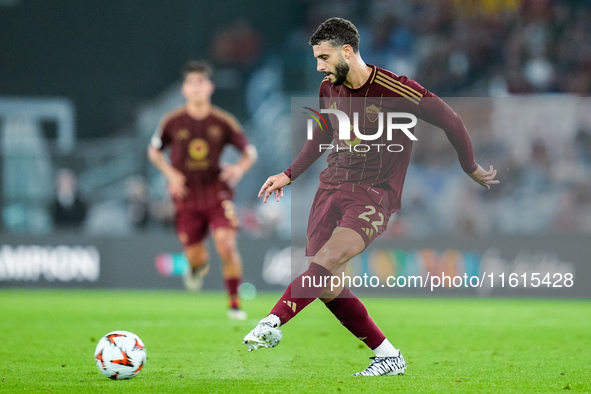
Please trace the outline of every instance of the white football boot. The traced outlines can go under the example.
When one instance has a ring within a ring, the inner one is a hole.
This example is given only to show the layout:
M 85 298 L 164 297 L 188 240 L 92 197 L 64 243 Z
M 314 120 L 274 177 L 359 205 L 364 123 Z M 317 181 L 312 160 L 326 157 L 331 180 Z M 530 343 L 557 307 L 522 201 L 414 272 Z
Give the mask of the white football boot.
M 237 308 L 229 308 L 227 314 L 228 318 L 232 319 L 233 320 L 238 320 L 243 321 L 247 319 L 247 315 L 245 311 L 241 309 Z
M 201 290 L 203 285 L 203 279 L 205 275 L 209 272 L 209 264 L 206 264 L 196 269 L 189 266 L 183 278 L 184 284 L 187 291 L 193 292 L 197 292 Z
M 278 316 L 274 315 L 269 315 L 258 323 L 256 327 L 252 330 L 244 337 L 243 344 L 248 346 L 249 351 L 253 351 L 262 348 L 271 348 L 277 346 L 280 342 L 282 338 L 282 333 L 279 328 L 280 324 L 280 320 Z
M 375 376 L 398 375 L 404 375 L 406 368 L 406 364 L 404 359 L 401 353 L 399 351 L 399 355 L 395 357 L 369 357 L 373 360 L 368 367 L 363 371 L 354 374 L 351 376 Z

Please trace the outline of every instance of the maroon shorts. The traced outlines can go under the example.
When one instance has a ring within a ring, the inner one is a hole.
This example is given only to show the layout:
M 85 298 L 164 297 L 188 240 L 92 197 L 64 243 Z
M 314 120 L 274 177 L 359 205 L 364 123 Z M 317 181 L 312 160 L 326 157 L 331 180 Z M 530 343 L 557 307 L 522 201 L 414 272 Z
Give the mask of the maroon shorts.
M 336 227 L 342 227 L 349 228 L 357 232 L 363 239 L 366 247 L 386 229 L 391 215 L 387 209 L 375 203 L 370 194 L 364 190 L 351 192 L 347 191 L 318 189 L 312 205 L 308 222 L 306 256 L 314 256 L 330 238 Z
M 231 200 L 223 200 L 217 204 L 206 209 L 181 209 L 176 211 L 176 229 L 180 241 L 185 247 L 203 241 L 208 234 L 210 228 L 214 229 L 219 228 L 238 228 L 238 220 L 234 205 Z

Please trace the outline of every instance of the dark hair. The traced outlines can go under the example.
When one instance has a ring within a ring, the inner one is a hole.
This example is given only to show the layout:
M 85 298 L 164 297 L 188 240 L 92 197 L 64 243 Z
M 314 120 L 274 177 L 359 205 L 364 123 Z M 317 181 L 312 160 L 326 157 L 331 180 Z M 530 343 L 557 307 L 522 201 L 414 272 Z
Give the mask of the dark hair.
M 183 67 L 182 72 L 182 76 L 184 80 L 189 73 L 196 72 L 204 74 L 207 78 L 211 80 L 213 76 L 213 69 L 207 62 L 201 61 L 197 61 L 193 60 L 186 63 Z
M 334 17 L 327 20 L 320 25 L 310 39 L 309 43 L 313 46 L 319 44 L 324 41 L 327 41 L 331 46 L 336 47 L 347 44 L 351 46 L 356 54 L 359 50 L 359 45 L 360 39 L 358 30 L 351 22 L 342 18 Z

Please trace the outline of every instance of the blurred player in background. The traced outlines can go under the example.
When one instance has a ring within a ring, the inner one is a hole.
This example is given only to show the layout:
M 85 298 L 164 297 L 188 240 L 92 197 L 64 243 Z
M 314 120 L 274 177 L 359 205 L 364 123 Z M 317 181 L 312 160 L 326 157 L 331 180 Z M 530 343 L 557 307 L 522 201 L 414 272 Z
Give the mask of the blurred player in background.
M 244 343 L 252 350 L 277 346 L 283 335 L 278 327 L 285 324 L 316 298 L 320 298 L 339 321 L 354 335 L 376 353 L 369 367 L 353 376 L 403 375 L 407 367 L 400 351 L 392 345 L 371 318 L 362 302 L 346 287 L 331 288 L 313 284 L 329 283 L 332 275 L 342 276 L 350 259 L 363 251 L 386 227 L 391 214 L 400 210 L 400 199 L 404 180 L 409 163 L 412 140 L 404 133 L 396 132 L 391 141 L 386 140 L 386 132 L 380 139 L 366 143 L 397 143 L 405 149 L 395 153 L 372 150 L 360 155 L 346 146 L 352 142 L 338 139 L 338 127 L 333 132 L 316 126 L 311 140 L 307 140 L 301 152 L 285 172 L 269 177 L 263 185 L 259 194 L 265 203 L 273 193 L 278 202 L 283 188 L 293 182 L 323 153 L 319 144 L 334 144 L 341 149 L 331 151 L 327 159 L 328 167 L 320 174 L 320 184 L 311 209 L 308 226 L 306 253 L 309 258 L 309 267 L 302 275 L 293 280 L 272 310 L 244 339 Z M 326 75 L 320 86 L 321 107 L 344 111 L 353 120 L 352 98 L 358 98 L 364 104 L 368 98 L 379 98 L 373 102 L 381 103 L 383 98 L 397 98 L 394 110 L 408 112 L 442 129 L 457 153 L 462 169 L 476 182 L 487 189 L 498 182 L 495 178 L 496 172 L 491 165 L 487 172 L 475 162 L 470 138 L 460 117 L 443 101 L 414 81 L 381 68 L 364 63 L 359 52 L 359 35 L 355 26 L 349 21 L 339 18 L 331 18 L 320 25 L 310 40 L 317 63 L 317 70 Z M 383 112 L 389 100 L 383 100 L 384 105 L 378 112 Z M 364 135 L 374 135 L 365 129 Z M 363 107 L 363 117 L 368 109 Z
M 188 290 L 196 291 L 201 289 L 203 278 L 209 270 L 208 252 L 204 241 L 211 228 L 215 245 L 222 262 L 222 272 L 230 301 L 229 318 L 244 320 L 247 316 L 240 306 L 238 287 L 242 278 L 242 261 L 236 245 L 236 237 L 238 222 L 233 202 L 233 188 L 256 161 L 256 149 L 249 142 L 237 120 L 229 113 L 213 105 L 210 100 L 214 90 L 211 67 L 205 63 L 192 61 L 183 68 L 182 93 L 187 103 L 182 107 L 167 114 L 162 120 L 151 141 L 148 151 L 150 160 L 168 180 L 168 191 L 174 201 L 177 233 L 190 266 L 185 278 L 185 284 Z M 235 164 L 224 166 L 219 162 L 225 145 L 232 145 L 243 154 Z M 170 148 L 170 160 L 162 153 L 165 148 Z

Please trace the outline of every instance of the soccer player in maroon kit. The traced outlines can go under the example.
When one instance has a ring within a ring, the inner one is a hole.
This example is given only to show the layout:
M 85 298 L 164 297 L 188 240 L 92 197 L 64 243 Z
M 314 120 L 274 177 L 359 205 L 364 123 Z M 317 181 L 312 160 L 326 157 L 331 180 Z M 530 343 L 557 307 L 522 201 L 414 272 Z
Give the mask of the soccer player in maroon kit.
M 244 343 L 252 350 L 277 346 L 282 337 L 279 327 L 285 324 L 305 307 L 317 298 L 321 299 L 338 320 L 354 335 L 376 353 L 369 367 L 353 376 L 375 376 L 405 374 L 406 364 L 399 350 L 392 345 L 371 318 L 362 302 L 347 288 L 314 287 L 314 283 L 331 283 L 330 276 L 342 276 L 349 260 L 363 251 L 386 227 L 391 214 L 400 210 L 401 191 L 409 162 L 412 140 L 404 133 L 398 132 L 388 141 L 385 133 L 376 141 L 359 141 L 367 144 L 399 144 L 403 149 L 396 153 L 373 148 L 360 154 L 350 149 L 351 141 L 338 140 L 340 133 L 315 127 L 312 139 L 307 140 L 299 155 L 285 172 L 269 177 L 263 185 L 259 194 L 265 203 L 273 193 L 278 202 L 283 190 L 322 155 L 321 144 L 334 144 L 335 148 L 327 157 L 328 167 L 320 174 L 320 184 L 311 209 L 307 233 L 308 239 L 306 253 L 309 258 L 309 267 L 304 273 L 293 280 L 272 310 L 244 339 Z M 331 18 L 320 25 L 310 40 L 317 63 L 317 70 L 326 76 L 320 87 L 320 101 L 323 108 L 343 110 L 353 121 L 353 111 L 363 114 L 381 112 L 388 110 L 405 111 L 441 128 L 456 151 L 462 168 L 474 181 L 486 188 L 498 183 L 493 166 L 487 172 L 475 162 L 470 138 L 459 116 L 439 98 L 414 81 L 381 68 L 364 63 L 359 52 L 359 34 L 352 22 L 339 18 Z M 373 135 L 371 126 L 364 128 L 359 121 L 364 136 Z M 380 107 L 381 102 L 396 103 L 395 108 Z M 357 109 L 360 100 L 366 108 Z
M 237 289 L 242 279 L 242 263 L 236 244 L 236 235 L 238 223 L 233 203 L 233 187 L 256 161 L 256 150 L 248 141 L 240 125 L 232 115 L 210 103 L 215 86 L 211 80 L 212 70 L 206 63 L 191 61 L 184 67 L 182 89 L 186 102 L 184 106 L 165 115 L 152 138 L 148 151 L 151 162 L 161 171 L 168 181 L 168 191 L 174 201 L 177 233 L 190 266 L 185 278 L 187 289 L 197 290 L 201 288 L 203 276 L 209 271 L 208 254 L 204 241 L 211 227 L 215 245 L 222 262 L 222 272 L 230 301 L 229 318 L 244 320 L 247 316 L 240 307 Z M 220 160 L 225 145 L 232 145 L 242 153 L 240 159 L 234 164 L 221 167 Z M 170 162 L 162 151 L 170 147 Z

